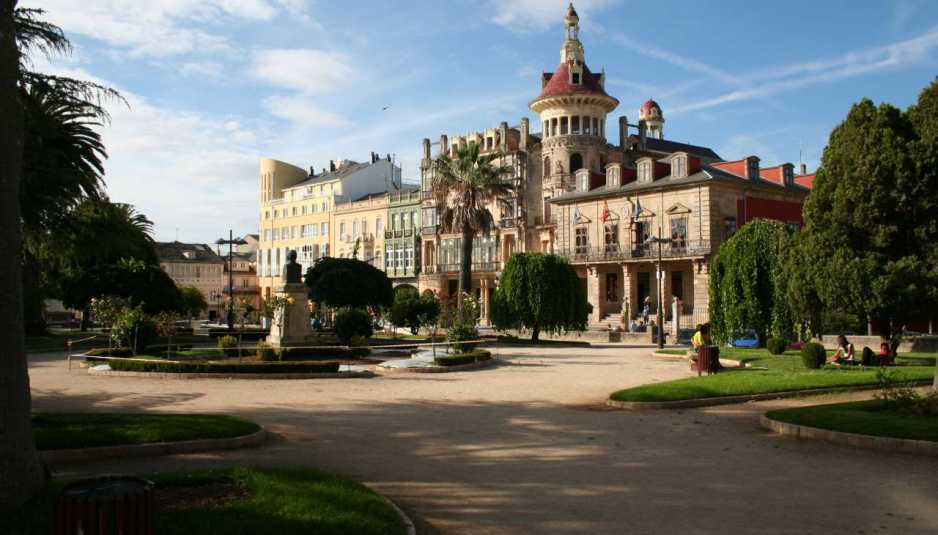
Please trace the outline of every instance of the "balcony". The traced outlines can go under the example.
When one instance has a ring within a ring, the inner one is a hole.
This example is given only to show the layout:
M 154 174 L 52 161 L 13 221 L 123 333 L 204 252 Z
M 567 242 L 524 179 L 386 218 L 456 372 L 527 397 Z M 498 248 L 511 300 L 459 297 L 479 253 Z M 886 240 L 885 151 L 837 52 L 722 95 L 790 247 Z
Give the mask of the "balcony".
M 450 273 L 458 273 L 461 268 L 461 263 L 449 263 L 443 264 L 424 266 L 423 273 L 427 274 Z M 501 262 L 491 262 L 473 262 L 470 270 L 474 273 L 484 273 L 497 272 L 501 270 Z
M 516 218 L 512 217 L 503 217 L 499 222 L 499 227 L 504 229 L 513 228 L 517 227 L 517 222 Z
M 393 231 L 389 230 L 384 231 L 384 235 L 385 239 L 389 239 L 393 238 Z
M 577 247 L 556 251 L 557 254 L 566 258 L 572 263 L 590 263 L 613 262 L 632 260 L 656 260 L 658 256 L 658 244 L 650 243 L 645 243 L 633 248 L 622 248 L 618 246 L 592 247 Z M 677 244 L 661 243 L 661 259 L 668 259 L 705 256 L 711 252 L 710 242 L 705 241 L 688 241 Z
M 421 235 L 427 236 L 428 235 L 432 235 L 436 234 L 438 230 L 438 226 L 436 225 L 432 225 L 430 226 L 425 226 L 421 228 Z

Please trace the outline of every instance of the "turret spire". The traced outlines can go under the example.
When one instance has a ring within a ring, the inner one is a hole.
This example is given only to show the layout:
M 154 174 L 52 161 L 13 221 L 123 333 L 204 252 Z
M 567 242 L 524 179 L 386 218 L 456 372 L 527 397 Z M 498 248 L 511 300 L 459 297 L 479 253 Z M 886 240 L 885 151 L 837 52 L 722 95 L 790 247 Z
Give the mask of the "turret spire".
M 584 63 L 584 52 L 583 47 L 578 38 L 579 28 L 579 18 L 576 11 L 571 2 L 564 18 L 565 40 L 561 52 L 561 62 L 566 63 L 572 61 L 579 63 Z

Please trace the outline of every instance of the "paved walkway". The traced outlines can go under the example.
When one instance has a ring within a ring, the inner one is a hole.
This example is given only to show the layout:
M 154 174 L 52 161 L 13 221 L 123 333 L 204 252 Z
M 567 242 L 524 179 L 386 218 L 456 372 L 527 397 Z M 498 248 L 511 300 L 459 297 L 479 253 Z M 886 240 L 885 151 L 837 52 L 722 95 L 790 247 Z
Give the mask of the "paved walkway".
M 420 518 L 424 532 L 449 534 L 620 533 L 800 533 L 938 533 L 938 459 L 884 454 L 774 436 L 760 429 L 757 417 L 765 408 L 802 402 L 771 402 L 686 411 L 623 412 L 606 410 L 602 402 L 613 389 L 688 375 L 685 364 L 650 359 L 649 350 L 609 346 L 590 348 L 517 348 L 499 350 L 506 363 L 495 369 L 447 374 L 396 375 L 369 379 L 279 381 L 206 380 L 170 380 L 92 377 L 76 369 L 69 375 L 60 356 L 32 355 L 31 372 L 35 408 L 54 410 L 225 412 L 253 418 L 281 436 L 269 445 L 256 450 L 84 464 L 59 470 L 61 475 L 80 475 L 106 471 L 151 471 L 239 462 L 306 465 L 344 474 L 374 486 Z

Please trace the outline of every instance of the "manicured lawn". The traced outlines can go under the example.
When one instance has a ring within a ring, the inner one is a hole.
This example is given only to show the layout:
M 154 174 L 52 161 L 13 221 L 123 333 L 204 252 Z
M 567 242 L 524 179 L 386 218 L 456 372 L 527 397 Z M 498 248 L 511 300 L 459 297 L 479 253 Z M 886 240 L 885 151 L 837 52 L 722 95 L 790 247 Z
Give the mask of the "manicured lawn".
M 38 448 L 42 450 L 65 449 L 123 445 L 243 436 L 257 431 L 260 427 L 253 422 L 239 418 L 223 415 L 84 413 L 50 413 L 42 412 L 33 414 L 34 433 Z
M 689 349 L 659 349 L 654 351 L 657 353 L 673 355 L 678 355 L 682 356 L 686 355 Z
M 789 423 L 831 430 L 877 436 L 932 441 L 938 441 L 938 417 L 914 414 L 895 405 L 877 400 L 784 409 L 768 412 L 767 417 Z
M 721 357 L 745 362 L 749 369 L 728 369 L 718 374 L 644 385 L 615 392 L 609 397 L 618 401 L 671 401 L 728 396 L 758 394 L 797 390 L 807 390 L 821 388 L 876 385 L 876 368 L 866 367 L 843 367 L 812 370 L 804 368 L 797 351 L 787 351 L 784 355 L 772 356 L 765 350 L 730 348 L 721 348 Z M 935 371 L 933 367 L 923 366 L 901 366 L 894 369 L 898 379 L 909 381 L 933 379 Z
M 934 366 L 936 365 L 936 359 L 938 359 L 938 354 L 932 353 L 913 353 L 899 353 L 897 359 L 899 365 L 911 365 Z
M 360 484 L 322 472 L 302 469 L 240 467 L 231 469 L 143 476 L 155 483 L 156 508 L 154 533 L 171 534 L 210 533 L 214 535 L 269 533 L 280 535 L 307 534 L 313 533 L 322 535 L 357 534 L 366 535 L 402 534 L 406 531 L 394 509 L 379 496 Z M 55 493 L 62 483 L 57 483 L 42 496 L 13 516 L 9 534 L 50 534 Z

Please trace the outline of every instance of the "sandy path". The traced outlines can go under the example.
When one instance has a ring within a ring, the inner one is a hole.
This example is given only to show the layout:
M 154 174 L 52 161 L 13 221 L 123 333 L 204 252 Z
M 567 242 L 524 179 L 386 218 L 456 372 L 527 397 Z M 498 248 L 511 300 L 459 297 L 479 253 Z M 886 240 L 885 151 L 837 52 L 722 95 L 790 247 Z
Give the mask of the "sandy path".
M 602 409 L 602 402 L 613 389 L 688 375 L 684 364 L 652 360 L 647 349 L 605 348 L 500 349 L 507 363 L 495 369 L 440 375 L 399 375 L 374 379 L 274 381 L 124 379 L 92 376 L 76 370 L 68 374 L 60 357 L 41 355 L 30 357 L 34 402 L 37 409 L 226 412 L 253 418 L 282 437 L 259 450 L 94 463 L 59 469 L 64 476 L 108 471 L 149 471 L 238 462 L 306 465 L 345 474 L 374 486 L 420 517 L 425 532 L 450 534 L 609 533 L 938 533 L 938 459 L 882 454 L 776 437 L 759 429 L 757 416 L 768 407 L 802 402 L 775 402 L 687 411 L 621 412 Z

